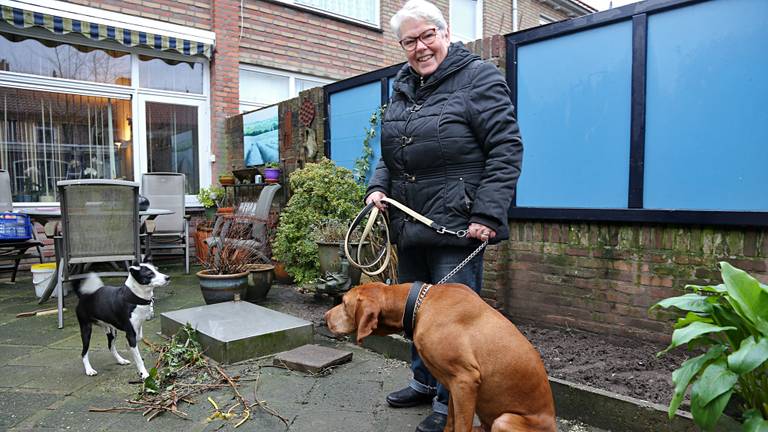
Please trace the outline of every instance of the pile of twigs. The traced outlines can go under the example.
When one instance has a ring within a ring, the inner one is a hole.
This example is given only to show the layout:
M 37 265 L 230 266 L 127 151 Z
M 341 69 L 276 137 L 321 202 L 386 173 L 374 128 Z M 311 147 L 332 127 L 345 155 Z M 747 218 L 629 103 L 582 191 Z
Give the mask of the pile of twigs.
M 128 407 L 90 408 L 91 412 L 108 412 L 141 411 L 148 421 L 163 413 L 169 413 L 185 419 L 188 415 L 180 409 L 180 403 L 195 404 L 194 397 L 208 391 L 224 388 L 232 388 L 235 402 L 232 406 L 221 408 L 211 396 L 206 399 L 213 405 L 214 413 L 208 417 L 209 421 L 219 420 L 234 421 L 236 428 L 246 422 L 251 416 L 251 408 L 258 406 L 270 414 L 275 416 L 288 425 L 288 420 L 256 398 L 254 386 L 254 402 L 249 401 L 238 391 L 240 376 L 230 376 L 219 365 L 211 365 L 202 354 L 200 346 L 195 339 L 195 330 L 188 325 L 181 329 L 167 344 L 155 345 L 145 341 L 158 356 L 157 364 L 150 371 L 150 376 L 143 381 L 141 391 L 134 400 L 126 400 Z

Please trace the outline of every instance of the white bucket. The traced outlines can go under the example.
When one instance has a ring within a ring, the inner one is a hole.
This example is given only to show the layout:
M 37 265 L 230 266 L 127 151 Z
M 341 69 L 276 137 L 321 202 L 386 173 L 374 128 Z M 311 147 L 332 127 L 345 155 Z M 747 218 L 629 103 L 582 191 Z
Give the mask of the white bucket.
M 32 280 L 35 286 L 35 292 L 37 297 L 40 298 L 45 291 L 51 278 L 54 274 L 56 270 L 56 263 L 44 263 L 42 264 L 35 264 L 31 266 Z M 54 296 L 58 296 L 58 289 L 51 294 Z M 64 292 L 64 296 L 68 295 L 68 291 L 65 287 Z

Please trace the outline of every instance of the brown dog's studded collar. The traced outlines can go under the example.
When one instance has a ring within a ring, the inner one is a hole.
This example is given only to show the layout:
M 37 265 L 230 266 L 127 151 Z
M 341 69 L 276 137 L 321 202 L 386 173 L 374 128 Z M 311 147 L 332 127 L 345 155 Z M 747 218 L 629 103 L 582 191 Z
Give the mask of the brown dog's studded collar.
M 433 285 L 420 282 L 414 282 L 411 286 L 405 308 L 403 319 L 403 328 L 405 335 L 408 339 L 413 339 L 413 331 L 417 312 L 421 305 L 429 290 Z

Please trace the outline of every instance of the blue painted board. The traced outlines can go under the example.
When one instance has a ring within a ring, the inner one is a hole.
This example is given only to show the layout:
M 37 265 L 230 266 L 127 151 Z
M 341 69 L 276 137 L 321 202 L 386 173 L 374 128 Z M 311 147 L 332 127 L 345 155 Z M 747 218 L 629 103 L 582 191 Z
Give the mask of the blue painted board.
M 648 16 L 647 98 L 644 208 L 659 209 L 768 211 L 768 73 L 768 0 L 720 0 L 701 3 Z
M 330 94 L 330 132 L 331 158 L 336 164 L 353 170 L 356 159 L 362 156 L 362 147 L 366 131 L 369 127 L 370 117 L 379 107 L 381 103 L 381 84 L 379 80 L 365 85 Z M 369 179 L 380 157 L 380 127 L 377 127 L 377 135 L 370 142 L 375 154 L 371 161 L 371 168 L 367 177 Z
M 520 46 L 518 50 L 518 117 L 524 145 L 523 167 L 517 190 L 517 206 L 529 207 L 626 208 L 628 200 L 631 88 L 632 32 L 631 20 Z

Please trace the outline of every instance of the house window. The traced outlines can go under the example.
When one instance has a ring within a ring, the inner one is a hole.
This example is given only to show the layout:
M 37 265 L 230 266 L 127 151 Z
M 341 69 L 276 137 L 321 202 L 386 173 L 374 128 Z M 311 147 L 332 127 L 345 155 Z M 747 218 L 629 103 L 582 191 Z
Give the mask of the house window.
M 240 111 L 244 112 L 253 110 L 298 96 L 299 92 L 332 82 L 326 79 L 304 75 L 246 65 L 241 65 L 239 74 L 240 102 Z
M 132 155 L 133 151 L 130 128 L 131 100 L 0 87 L 0 116 L 2 123 L 0 134 L 0 166 L 8 169 L 12 182 L 13 202 L 56 201 L 56 181 L 73 179 L 114 178 L 133 180 L 134 174 Z
M 146 88 L 199 94 L 203 94 L 203 64 L 196 62 L 192 62 L 176 61 L 168 59 L 155 58 L 143 55 L 139 55 L 139 66 L 140 86 Z
M 466 42 L 474 41 L 483 37 L 482 26 L 482 0 L 450 0 L 450 22 L 451 40 L 455 42 L 457 41 Z
M 317 11 L 322 13 L 379 27 L 379 0 L 279 0 L 279 1 Z
M 203 179 L 210 178 L 209 154 L 208 64 L 205 60 L 166 52 L 159 57 L 111 49 L 114 44 L 88 41 L 83 45 L 60 40 L 37 39 L 20 34 L 0 33 L 0 166 L 8 170 L 11 177 L 14 203 L 58 201 L 56 181 L 68 179 L 111 179 L 138 180 L 144 171 L 180 171 L 186 175 L 190 205 Z
M 96 49 L 91 47 L 51 41 L 42 42 L 36 39 L 14 34 L 0 33 L 0 70 L 41 76 L 131 86 L 131 57 L 129 53 L 113 50 Z

